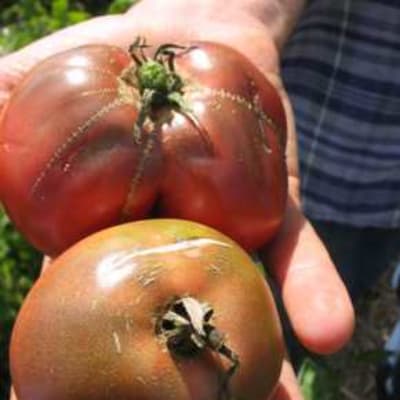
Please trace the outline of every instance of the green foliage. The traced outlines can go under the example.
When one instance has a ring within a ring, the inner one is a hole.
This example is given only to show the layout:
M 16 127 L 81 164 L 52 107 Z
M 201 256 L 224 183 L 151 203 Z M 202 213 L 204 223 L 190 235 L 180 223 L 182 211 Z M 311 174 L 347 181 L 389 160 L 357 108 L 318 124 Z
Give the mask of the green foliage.
M 0 311 L 0 383 L 8 382 L 7 360 L 8 358 L 8 342 L 14 320 L 18 310 L 26 294 L 39 273 L 41 259 L 41 255 L 26 243 L 21 236 L 13 227 L 4 212 L 0 208 Z M 8 391 L 6 385 L 0 386 L 0 397 L 5 399 Z
M 352 355 L 353 362 L 359 364 L 368 364 L 377 365 L 382 362 L 383 362 L 386 357 L 390 354 L 390 352 L 386 352 L 383 347 L 372 350 L 360 352 L 353 352 Z
M 339 390 L 339 376 L 321 362 L 314 361 L 310 358 L 306 358 L 303 362 L 298 375 L 299 380 L 305 400 L 336 400 L 340 399 Z
M 4 26 L 1 31 L 0 40 L 0 53 L 4 54 L 16 49 L 24 46 L 34 40 L 57 30 L 63 27 L 83 21 L 89 17 L 89 14 L 81 8 L 70 8 L 69 0 L 53 0 L 48 7 L 43 2 L 35 0 L 25 0 L 20 2 L 16 2 L 3 11 L 0 19 Z
M 12 3 L 2 10 L 0 16 L 0 24 L 3 28 L 0 29 L 0 55 L 4 54 L 27 45 L 32 41 L 67 26 L 81 22 L 89 18 L 94 15 L 106 13 L 119 13 L 124 11 L 130 6 L 134 4 L 138 0 L 127 0 L 101 1 L 94 2 L 89 1 L 57 0 L 20 0 Z
M 109 6 L 107 9 L 107 13 L 110 14 L 114 14 L 123 12 L 128 8 L 138 1 L 139 0 L 114 0 Z

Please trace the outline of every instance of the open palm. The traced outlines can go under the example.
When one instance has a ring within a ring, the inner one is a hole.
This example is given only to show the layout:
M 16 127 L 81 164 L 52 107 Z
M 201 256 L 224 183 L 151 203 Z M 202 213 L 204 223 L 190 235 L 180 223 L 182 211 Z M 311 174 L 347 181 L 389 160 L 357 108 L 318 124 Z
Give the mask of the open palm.
M 253 61 L 281 93 L 288 114 L 289 138 L 287 153 L 290 197 L 283 227 L 275 239 L 262 251 L 262 257 L 270 272 L 279 285 L 285 306 L 296 335 L 305 347 L 320 353 L 330 353 L 341 347 L 350 337 L 353 327 L 353 310 L 345 289 L 326 251 L 310 225 L 300 211 L 299 186 L 293 118 L 290 105 L 279 79 L 279 44 L 265 23 L 252 16 L 226 10 L 220 15 L 194 12 L 192 7 L 183 6 L 181 1 L 179 8 L 172 7 L 170 2 L 143 1 L 123 15 L 99 17 L 63 30 L 36 42 L 21 50 L 0 59 L 0 110 L 6 103 L 14 88 L 27 71 L 39 61 L 56 52 L 88 43 L 106 43 L 127 48 L 138 35 L 145 36 L 148 42 L 155 46 L 165 42 L 182 42 L 190 40 L 207 40 L 220 42 L 235 47 Z M 285 363 L 282 373 L 281 383 L 273 400 L 296 400 L 301 399 L 290 364 Z

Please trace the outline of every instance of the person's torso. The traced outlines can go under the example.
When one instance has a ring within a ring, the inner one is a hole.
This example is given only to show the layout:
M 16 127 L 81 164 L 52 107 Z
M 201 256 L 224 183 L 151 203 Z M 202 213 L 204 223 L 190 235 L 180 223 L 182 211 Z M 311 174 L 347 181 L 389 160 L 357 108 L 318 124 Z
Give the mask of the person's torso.
M 400 226 L 400 0 L 312 0 L 309 4 L 304 15 L 283 54 L 283 78 L 294 107 L 298 134 L 303 203 L 306 214 L 312 218 L 333 221 L 358 226 L 376 226 L 391 227 Z

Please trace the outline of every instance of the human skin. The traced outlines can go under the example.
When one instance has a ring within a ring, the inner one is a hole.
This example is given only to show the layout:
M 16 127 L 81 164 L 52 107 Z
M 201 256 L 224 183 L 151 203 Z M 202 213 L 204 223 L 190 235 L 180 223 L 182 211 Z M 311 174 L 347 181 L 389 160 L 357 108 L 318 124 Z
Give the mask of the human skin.
M 19 51 L 6 56 L 0 59 L 0 111 L 12 93 L 13 89 L 28 70 L 41 60 L 57 52 L 88 43 L 106 43 L 127 48 L 137 35 L 145 36 L 148 42 L 155 46 L 165 42 L 183 42 L 191 40 L 207 40 L 230 45 L 246 55 L 266 76 L 277 88 L 285 105 L 288 121 L 287 163 L 289 176 L 289 200 L 283 225 L 277 236 L 260 253 L 271 275 L 279 285 L 286 310 L 299 341 L 307 348 L 317 353 L 328 354 L 336 351 L 348 341 L 353 331 L 354 323 L 354 314 L 350 299 L 325 248 L 309 223 L 301 213 L 294 122 L 289 100 L 281 83 L 279 67 L 280 53 L 303 7 L 303 0 L 231 0 L 228 5 L 218 0 L 143 0 L 123 15 L 98 17 L 58 32 L 36 42 Z M 302 400 L 291 365 L 287 361 L 283 367 L 279 385 L 273 400 Z

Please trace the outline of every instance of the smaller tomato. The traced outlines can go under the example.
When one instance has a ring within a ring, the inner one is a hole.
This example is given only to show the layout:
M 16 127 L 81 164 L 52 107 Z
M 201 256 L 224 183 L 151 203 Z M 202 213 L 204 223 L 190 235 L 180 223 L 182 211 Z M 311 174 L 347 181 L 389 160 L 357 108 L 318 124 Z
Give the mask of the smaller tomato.
M 231 399 L 266 400 L 276 386 L 282 363 L 283 347 L 280 323 L 271 293 L 263 277 L 247 254 L 227 237 L 205 226 L 185 221 L 159 219 L 133 223 L 107 229 L 83 240 L 58 258 L 33 287 L 20 311 L 13 331 L 10 351 L 12 379 L 19 400 L 206 400 Z

